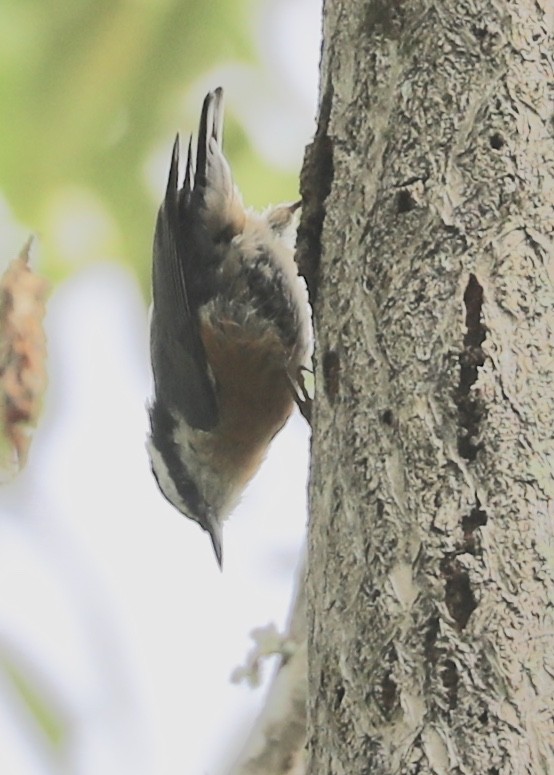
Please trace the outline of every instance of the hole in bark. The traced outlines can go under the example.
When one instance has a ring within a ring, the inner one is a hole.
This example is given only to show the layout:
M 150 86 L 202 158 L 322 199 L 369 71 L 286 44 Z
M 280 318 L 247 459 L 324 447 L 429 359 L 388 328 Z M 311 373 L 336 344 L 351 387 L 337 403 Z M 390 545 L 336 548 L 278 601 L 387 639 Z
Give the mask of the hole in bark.
M 323 360 L 323 366 L 324 388 L 327 397 L 331 404 L 333 404 L 338 393 L 340 378 L 340 359 L 336 351 L 328 350 L 325 354 Z
M 345 694 L 345 690 L 343 686 L 339 686 L 336 690 L 335 699 L 335 708 L 337 708 L 341 704 Z
M 487 724 L 489 719 L 488 715 L 488 711 L 486 709 L 479 715 L 478 719 L 481 724 L 485 725 Z
M 404 10 L 402 0 L 376 0 L 367 4 L 367 9 L 364 21 L 364 25 L 363 29 L 367 30 L 370 35 L 378 34 L 387 38 L 395 39 L 403 29 Z
M 471 614 L 477 605 L 475 598 L 472 591 L 468 573 L 457 560 L 451 557 L 445 557 L 441 564 L 441 571 L 445 579 L 445 602 L 451 616 L 461 631 L 465 628 Z
M 496 132 L 490 137 L 490 146 L 494 149 L 498 150 L 502 148 L 505 144 L 505 139 L 500 133 Z
M 382 412 L 381 418 L 382 422 L 388 426 L 392 426 L 393 425 L 393 421 L 394 419 L 392 411 L 389 409 L 387 409 Z
M 396 199 L 396 207 L 399 214 L 403 213 L 408 212 L 415 208 L 416 204 L 411 194 L 408 190 L 405 189 L 398 192 Z
M 459 358 L 460 366 L 460 380 L 455 400 L 458 407 L 459 419 L 458 450 L 461 456 L 470 461 L 475 460 L 479 447 L 475 440 L 478 435 L 480 422 L 482 417 L 482 409 L 478 394 L 471 390 L 478 377 L 478 369 L 484 365 L 484 353 L 481 346 L 486 336 L 486 329 L 482 322 L 483 289 L 474 274 L 470 274 L 467 286 L 464 295 L 464 302 L 466 310 L 466 333 L 463 340 L 464 346 Z

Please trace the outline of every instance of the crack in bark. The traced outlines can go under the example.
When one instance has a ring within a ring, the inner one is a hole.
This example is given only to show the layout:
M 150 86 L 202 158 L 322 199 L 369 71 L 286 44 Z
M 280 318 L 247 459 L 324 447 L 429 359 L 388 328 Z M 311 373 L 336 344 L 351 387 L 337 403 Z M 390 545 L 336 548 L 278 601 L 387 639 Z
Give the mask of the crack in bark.
M 439 619 L 437 616 L 433 616 L 428 622 L 428 626 L 424 638 L 424 651 L 427 663 L 434 665 L 437 661 L 439 653 L 436 642 L 439 631 Z
M 322 365 L 324 382 L 324 389 L 327 397 L 330 403 L 334 404 L 336 398 L 339 390 L 340 382 L 340 375 L 341 367 L 340 358 L 337 352 L 333 350 L 328 350 L 324 356 Z
M 334 176 L 333 144 L 327 132 L 330 117 L 333 94 L 332 84 L 329 80 L 322 97 L 318 127 L 312 143 L 307 146 L 300 180 L 300 191 L 302 199 L 302 214 L 297 234 L 296 257 L 299 272 L 306 280 L 310 302 L 313 307 L 317 294 L 319 269 L 321 254 L 321 234 L 326 211 L 325 201 L 330 192 Z
M 442 559 L 440 569 L 445 579 L 445 603 L 452 618 L 455 622 L 459 630 L 463 630 L 477 604 L 472 590 L 468 572 L 454 556 L 450 555 Z
M 384 673 L 381 682 L 381 708 L 384 714 L 385 718 L 390 719 L 394 710 L 397 706 L 399 701 L 398 696 L 398 688 L 396 680 L 394 678 L 394 668 L 398 660 L 398 656 L 395 648 L 392 645 L 383 659 Z
M 455 400 L 458 408 L 458 452 L 465 460 L 474 461 L 481 446 L 476 440 L 478 436 L 480 423 L 483 415 L 483 410 L 479 395 L 472 389 L 478 378 L 478 369 L 484 365 L 485 358 L 482 345 L 486 337 L 486 329 L 482 321 L 483 289 L 474 274 L 470 274 L 464 295 L 464 302 L 466 310 L 466 332 L 463 343 L 464 347 L 460 355 L 460 378 Z
M 477 495 L 475 505 L 468 515 L 463 516 L 461 524 L 463 532 L 463 551 L 468 552 L 474 555 L 477 554 L 478 548 L 477 537 L 475 534 L 478 528 L 485 526 L 488 520 L 487 512 L 481 507 L 481 503 Z
M 439 617 L 435 616 L 429 620 L 424 640 L 424 650 L 427 666 L 427 672 L 428 680 L 433 679 L 437 676 L 444 687 L 449 709 L 453 710 L 457 707 L 458 701 L 459 673 L 458 668 L 456 663 L 446 655 L 444 648 L 437 645 L 437 639 L 440 629 L 440 622 Z
M 457 706 L 458 700 L 458 692 L 459 676 L 456 663 L 451 659 L 446 659 L 443 664 L 442 669 L 440 674 L 443 685 L 445 687 L 450 710 L 454 710 Z

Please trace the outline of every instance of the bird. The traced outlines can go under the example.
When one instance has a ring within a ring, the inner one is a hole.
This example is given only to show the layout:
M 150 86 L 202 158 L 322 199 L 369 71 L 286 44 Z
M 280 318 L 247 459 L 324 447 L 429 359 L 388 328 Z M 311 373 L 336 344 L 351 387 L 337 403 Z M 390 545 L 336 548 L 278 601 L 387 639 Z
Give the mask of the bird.
M 218 564 L 222 566 L 222 533 L 224 521 L 235 508 L 244 489 L 262 463 L 273 438 L 285 424 L 303 390 L 303 372 L 310 369 L 311 321 L 307 292 L 293 257 L 300 202 L 273 205 L 260 213 L 245 207 L 222 149 L 224 115 L 222 87 L 206 94 L 200 116 L 195 161 L 191 136 L 188 145 L 183 182 L 179 185 L 180 140 L 177 134 L 172 152 L 166 191 L 157 216 L 153 245 L 150 350 L 154 389 L 149 409 L 150 432 L 147 444 L 151 468 L 161 492 L 177 510 L 198 523 L 209 534 Z

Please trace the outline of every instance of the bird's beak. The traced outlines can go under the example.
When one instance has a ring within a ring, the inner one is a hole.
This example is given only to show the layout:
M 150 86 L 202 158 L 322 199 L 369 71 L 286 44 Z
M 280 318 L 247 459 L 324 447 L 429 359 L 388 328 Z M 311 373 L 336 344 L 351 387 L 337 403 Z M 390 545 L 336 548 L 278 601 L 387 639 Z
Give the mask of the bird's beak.
M 222 569 L 222 526 L 214 515 L 208 512 L 207 526 L 206 528 L 210 536 L 217 561 L 220 569 Z

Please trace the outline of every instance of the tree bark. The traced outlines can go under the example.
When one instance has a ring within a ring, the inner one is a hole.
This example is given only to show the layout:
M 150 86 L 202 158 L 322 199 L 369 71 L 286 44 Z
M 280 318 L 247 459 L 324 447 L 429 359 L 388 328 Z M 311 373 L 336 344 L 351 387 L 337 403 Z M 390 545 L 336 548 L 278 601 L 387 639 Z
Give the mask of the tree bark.
M 310 280 L 316 335 L 308 595 L 309 629 L 308 773 L 317 774 L 460 773 L 493 775 L 554 772 L 553 480 L 554 376 L 553 171 L 554 167 L 552 3 L 547 0 L 413 0 L 325 0 L 319 127 L 303 172 L 304 211 L 298 242 Z

